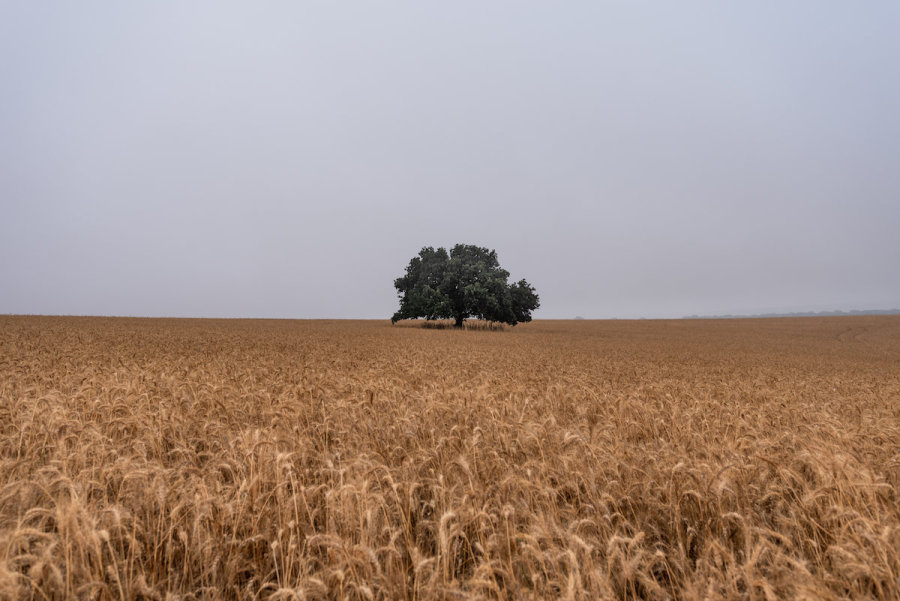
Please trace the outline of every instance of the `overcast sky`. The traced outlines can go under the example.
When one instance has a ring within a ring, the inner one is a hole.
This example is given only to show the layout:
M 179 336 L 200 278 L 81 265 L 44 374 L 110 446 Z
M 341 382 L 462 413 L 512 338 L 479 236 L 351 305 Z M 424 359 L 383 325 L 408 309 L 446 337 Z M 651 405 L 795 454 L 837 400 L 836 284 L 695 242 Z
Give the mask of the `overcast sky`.
M 0 14 L 0 313 L 323 318 L 388 318 L 398 306 L 392 283 L 421 247 L 470 243 L 494 248 L 513 279 L 528 278 L 542 298 L 535 318 L 622 317 L 899 307 L 900 294 L 900 3 L 894 2 L 563 2 L 2 2 Z

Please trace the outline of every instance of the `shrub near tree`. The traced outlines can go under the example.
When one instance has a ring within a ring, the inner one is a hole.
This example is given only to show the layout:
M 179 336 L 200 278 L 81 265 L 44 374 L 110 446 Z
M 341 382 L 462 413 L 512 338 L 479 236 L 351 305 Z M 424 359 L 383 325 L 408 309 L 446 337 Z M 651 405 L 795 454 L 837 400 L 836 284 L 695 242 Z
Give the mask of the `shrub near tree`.
M 425 318 L 426 320 L 453 319 L 455 327 L 462 327 L 466 318 L 474 318 L 513 325 L 531 321 L 531 313 L 539 307 L 539 298 L 534 288 L 524 279 L 512 284 L 508 284 L 509 272 L 500 267 L 496 251 L 473 245 L 456 244 L 449 252 L 443 248 L 424 247 L 408 264 L 405 275 L 394 281 L 400 300 L 400 308 L 391 318 L 392 323 L 405 319 Z

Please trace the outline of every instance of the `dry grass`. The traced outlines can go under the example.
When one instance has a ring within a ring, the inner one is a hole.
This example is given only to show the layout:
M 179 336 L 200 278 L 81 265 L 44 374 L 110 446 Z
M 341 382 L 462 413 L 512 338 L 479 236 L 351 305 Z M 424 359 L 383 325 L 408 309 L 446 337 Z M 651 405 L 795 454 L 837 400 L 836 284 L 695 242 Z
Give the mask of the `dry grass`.
M 900 599 L 900 318 L 870 317 L 733 321 L 537 322 L 502 331 L 438 331 L 369 322 L 231 321 L 0 317 L 0 597 L 14 599 L 550 599 Z

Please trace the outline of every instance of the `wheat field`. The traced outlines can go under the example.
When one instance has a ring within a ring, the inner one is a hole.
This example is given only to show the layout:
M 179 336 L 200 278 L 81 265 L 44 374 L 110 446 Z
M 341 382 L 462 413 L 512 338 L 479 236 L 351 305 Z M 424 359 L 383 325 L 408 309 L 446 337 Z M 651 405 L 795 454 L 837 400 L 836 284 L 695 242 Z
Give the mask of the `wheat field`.
M 188 320 L 0 316 L 0 599 L 272 599 L 672 599 L 900 599 L 900 316 L 742 320 L 614 321 L 538 321 L 499 331 L 426 329 L 373 321 Z

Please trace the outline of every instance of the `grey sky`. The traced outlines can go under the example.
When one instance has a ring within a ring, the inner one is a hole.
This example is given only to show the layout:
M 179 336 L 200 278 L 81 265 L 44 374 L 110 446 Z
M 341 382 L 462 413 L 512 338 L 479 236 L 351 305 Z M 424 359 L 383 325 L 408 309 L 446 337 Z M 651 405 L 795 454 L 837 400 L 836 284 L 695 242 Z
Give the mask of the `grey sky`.
M 497 249 L 503 267 L 536 285 L 543 304 L 534 317 L 665 317 L 692 314 L 900 307 L 900 4 L 895 2 L 611 3 L 594 2 L 313 3 L 212 2 L 4 2 L 0 12 L 0 313 L 20 313 L 261 317 L 389 317 L 398 306 L 392 282 L 422 246 L 473 243 Z

